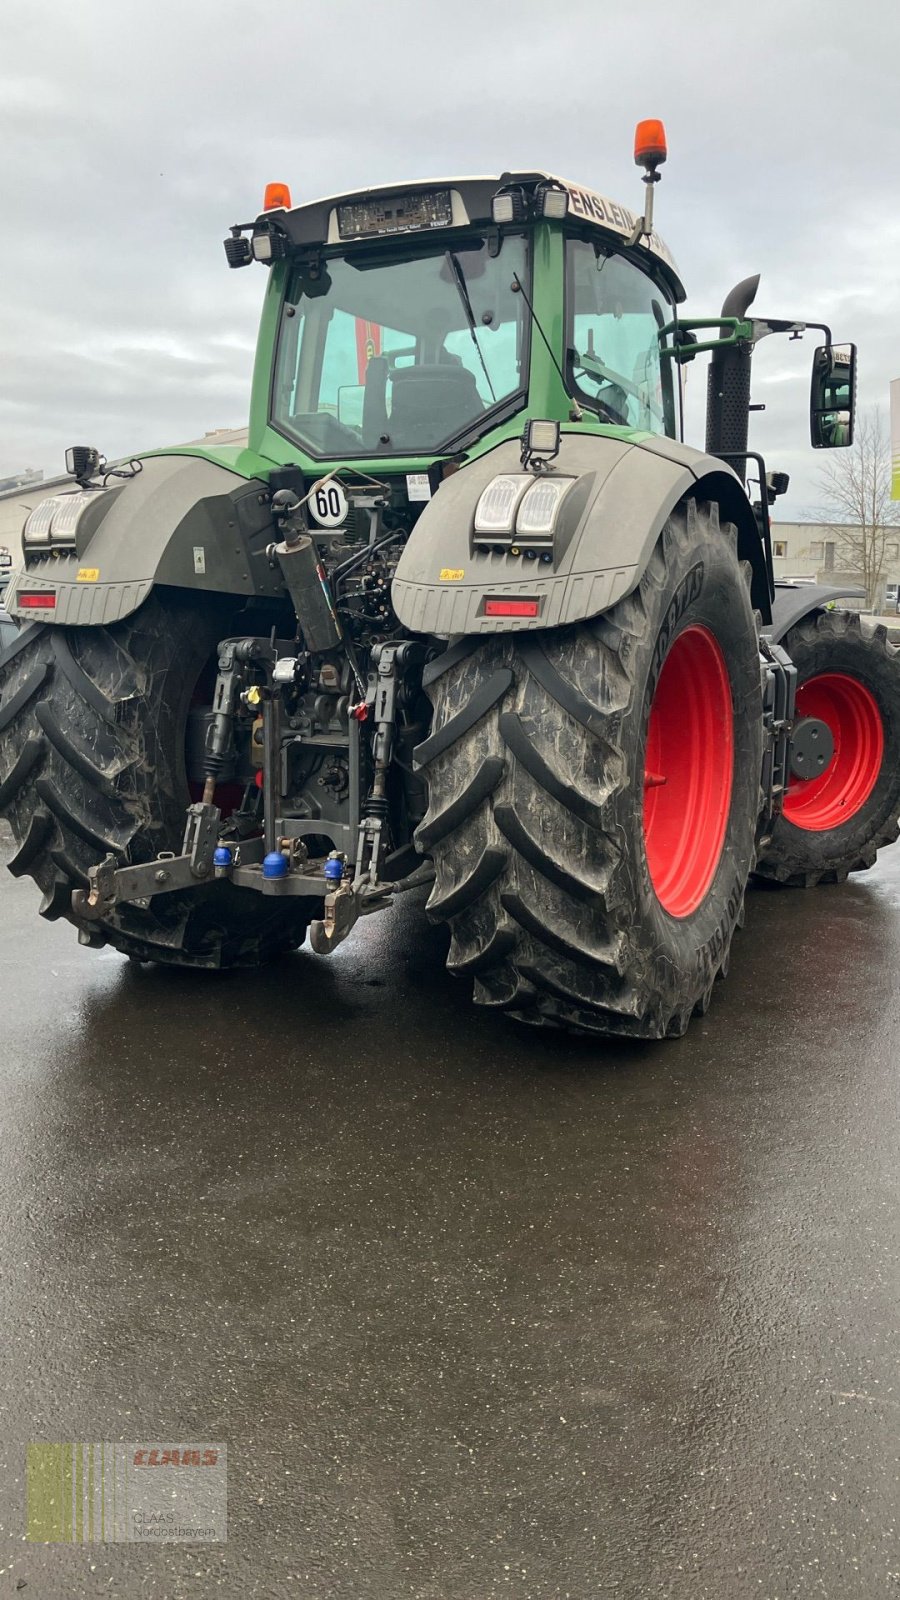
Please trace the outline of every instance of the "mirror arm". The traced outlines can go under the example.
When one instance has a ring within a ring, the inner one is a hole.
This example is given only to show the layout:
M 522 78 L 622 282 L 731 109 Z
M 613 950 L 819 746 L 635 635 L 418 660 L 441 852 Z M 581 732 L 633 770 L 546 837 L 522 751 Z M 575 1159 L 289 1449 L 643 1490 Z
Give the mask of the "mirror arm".
M 824 334 L 825 338 L 825 343 L 830 350 L 833 345 L 833 340 L 831 330 L 827 325 L 812 322 L 808 322 L 805 326 L 810 329 L 818 331 Z
M 752 344 L 752 323 L 737 317 L 718 316 L 713 318 L 678 319 L 659 328 L 660 354 L 679 362 L 689 361 L 696 355 L 720 349 Z M 672 335 L 677 340 L 679 332 L 692 332 L 698 329 L 712 329 L 719 330 L 723 328 L 729 330 L 723 337 L 688 343 L 676 343 L 668 345 L 661 341 Z
M 794 337 L 800 337 L 804 331 L 815 330 L 824 334 L 826 345 L 831 348 L 833 343 L 831 331 L 827 325 L 804 321 L 791 321 L 769 318 L 752 320 L 754 342 L 771 334 L 780 333 L 787 333 Z

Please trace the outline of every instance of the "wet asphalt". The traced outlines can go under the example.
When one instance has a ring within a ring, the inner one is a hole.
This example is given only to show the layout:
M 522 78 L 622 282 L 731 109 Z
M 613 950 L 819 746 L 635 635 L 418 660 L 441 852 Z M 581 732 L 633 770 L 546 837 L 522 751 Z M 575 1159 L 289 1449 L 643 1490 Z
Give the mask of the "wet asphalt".
M 328 962 L 303 952 L 258 975 L 168 975 L 80 949 L 67 925 L 42 923 L 31 883 L 0 879 L 0 1256 L 3 1338 L 0 1347 L 0 1592 L 47 1597 L 299 1596 L 310 1600 L 468 1600 L 668 1596 L 688 1600 L 882 1597 L 900 1589 L 900 1167 L 900 846 L 872 872 L 839 889 L 753 893 L 728 980 L 683 1041 L 629 1048 L 534 1034 L 470 1007 L 464 986 L 443 972 L 443 939 L 413 903 L 372 919 Z M 228 1441 L 229 1542 L 218 1546 L 38 1545 L 24 1542 L 26 1441 L 146 1439 Z

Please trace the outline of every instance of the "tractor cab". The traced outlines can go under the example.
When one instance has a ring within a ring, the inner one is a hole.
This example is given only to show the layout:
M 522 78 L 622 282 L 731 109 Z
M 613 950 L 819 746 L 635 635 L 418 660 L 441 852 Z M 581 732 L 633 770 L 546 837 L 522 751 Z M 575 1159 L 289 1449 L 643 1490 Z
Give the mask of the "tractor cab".
M 471 459 L 502 439 L 519 435 L 528 414 L 596 427 L 675 435 L 672 365 L 661 358 L 661 335 L 684 293 L 671 255 L 657 234 L 643 234 L 633 213 L 596 193 L 538 172 L 372 189 L 293 208 L 284 185 L 269 186 L 267 210 L 225 240 L 227 258 L 235 268 L 260 260 L 272 268 L 261 336 L 251 420 L 250 446 L 267 458 L 295 462 L 312 474 L 350 462 L 374 473 Z

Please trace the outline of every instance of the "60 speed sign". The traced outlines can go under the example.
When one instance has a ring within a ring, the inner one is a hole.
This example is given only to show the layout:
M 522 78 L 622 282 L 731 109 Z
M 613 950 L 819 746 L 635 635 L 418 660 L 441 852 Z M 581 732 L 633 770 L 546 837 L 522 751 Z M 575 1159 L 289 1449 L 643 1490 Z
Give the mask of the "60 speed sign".
M 349 503 L 343 487 L 335 479 L 327 480 L 323 479 L 314 484 L 308 495 L 308 508 L 311 515 L 318 525 L 325 528 L 337 528 L 343 524 L 348 515 Z

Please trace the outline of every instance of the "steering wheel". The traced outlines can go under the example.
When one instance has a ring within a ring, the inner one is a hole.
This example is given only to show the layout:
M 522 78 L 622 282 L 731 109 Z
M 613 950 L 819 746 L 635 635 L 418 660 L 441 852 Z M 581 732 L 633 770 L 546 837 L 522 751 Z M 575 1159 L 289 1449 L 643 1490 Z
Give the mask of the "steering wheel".
M 605 419 L 613 425 L 627 427 L 631 425 L 626 413 L 617 410 L 606 400 L 602 398 L 599 391 L 592 399 L 592 404 L 596 405 L 603 414 Z M 627 406 L 627 394 L 617 385 L 607 382 L 603 384 L 608 394 Z M 598 382 L 597 376 L 582 366 L 578 366 L 575 370 L 582 375 L 593 381 Z

